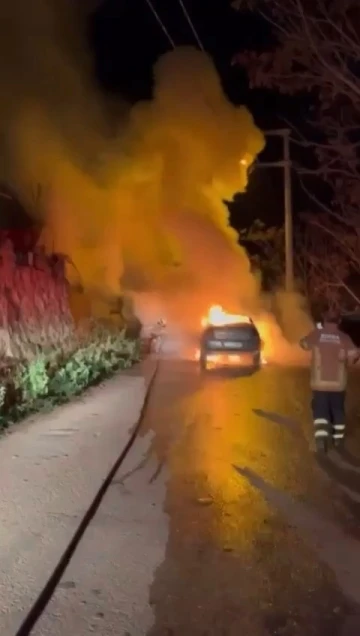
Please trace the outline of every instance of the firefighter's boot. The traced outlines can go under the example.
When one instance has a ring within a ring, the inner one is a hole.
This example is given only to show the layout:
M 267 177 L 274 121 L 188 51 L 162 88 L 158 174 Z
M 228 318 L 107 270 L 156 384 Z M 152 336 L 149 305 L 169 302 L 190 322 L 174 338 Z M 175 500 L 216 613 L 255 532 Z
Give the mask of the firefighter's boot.
M 314 431 L 316 450 L 317 452 L 322 454 L 327 453 L 328 449 L 329 439 L 329 423 L 327 419 L 323 418 L 316 418 L 314 421 Z
M 320 454 L 326 454 L 328 451 L 328 437 L 316 437 L 315 440 L 316 452 Z

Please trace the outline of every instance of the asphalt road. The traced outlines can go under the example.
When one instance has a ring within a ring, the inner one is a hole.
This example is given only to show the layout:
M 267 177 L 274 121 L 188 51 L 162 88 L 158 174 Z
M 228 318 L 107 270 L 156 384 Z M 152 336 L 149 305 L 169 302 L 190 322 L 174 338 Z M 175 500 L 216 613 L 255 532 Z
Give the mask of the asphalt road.
M 183 362 L 164 362 L 147 417 L 146 427 L 155 433 L 151 451 L 157 457 L 158 469 L 153 479 L 165 468 L 167 472 L 165 510 L 169 518 L 169 537 L 164 561 L 157 571 L 149 594 L 156 621 L 148 636 L 219 635 L 284 636 L 354 636 L 360 634 L 360 544 L 357 539 L 356 502 L 350 513 L 349 505 L 357 496 L 346 497 L 343 490 L 332 481 L 333 477 L 353 476 L 353 489 L 360 477 L 351 465 L 334 456 L 320 467 L 311 451 L 311 421 L 308 406 L 307 369 L 282 369 L 269 367 L 250 377 L 219 375 L 200 376 L 195 364 Z
M 200 374 L 196 364 L 188 361 L 163 360 L 139 439 L 96 516 L 44 616 L 34 631 L 34 636 L 62 636 L 95 633 L 105 636 L 305 636 L 359 636 L 360 628 L 360 460 L 334 455 L 319 464 L 311 449 L 311 422 L 308 406 L 307 370 L 268 367 L 251 376 Z M 351 434 L 351 448 L 358 449 L 354 419 Z M 13 636 L 12 630 L 0 630 L 1 636 Z M 97 466 L 101 464 L 101 451 L 99 446 Z M 350 405 L 353 416 L 356 403 L 354 399 Z

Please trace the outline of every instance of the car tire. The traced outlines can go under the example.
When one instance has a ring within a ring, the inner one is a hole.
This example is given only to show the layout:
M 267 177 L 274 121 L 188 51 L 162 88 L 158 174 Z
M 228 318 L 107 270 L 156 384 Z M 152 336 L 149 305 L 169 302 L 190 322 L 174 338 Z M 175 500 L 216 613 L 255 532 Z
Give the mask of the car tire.
M 261 358 L 260 354 L 255 354 L 254 356 L 253 365 L 253 369 L 257 371 L 258 370 L 261 368 Z

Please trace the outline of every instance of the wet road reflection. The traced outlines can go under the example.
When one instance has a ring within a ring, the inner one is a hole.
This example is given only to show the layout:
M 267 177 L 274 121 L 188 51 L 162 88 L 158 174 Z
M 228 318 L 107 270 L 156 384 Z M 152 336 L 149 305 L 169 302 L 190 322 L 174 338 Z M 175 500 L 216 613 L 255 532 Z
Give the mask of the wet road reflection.
M 350 515 L 311 453 L 308 441 L 311 432 L 306 404 L 307 396 L 305 371 L 267 368 L 247 378 L 218 374 L 202 376 L 194 364 L 187 362 L 164 361 L 147 416 L 145 433 L 150 429 L 155 433 L 152 452 L 156 454 L 160 470 L 166 470 L 168 475 L 166 510 L 170 518 L 170 534 L 165 561 L 157 573 L 151 592 L 151 600 L 156 613 L 156 624 L 150 636 L 172 635 L 176 636 L 213 634 L 265 636 L 278 633 L 287 636 L 314 635 L 341 636 L 350 619 L 357 625 L 354 635 L 360 633 L 354 606 L 357 597 L 349 594 L 348 584 L 356 584 L 343 571 L 341 581 L 334 563 L 309 540 L 312 533 L 329 533 L 328 550 L 336 549 L 336 539 L 329 529 L 340 528 L 337 541 L 350 564 L 356 540 L 350 537 Z M 281 505 L 269 493 L 278 493 L 290 503 Z M 305 515 L 303 505 L 316 512 L 315 517 Z M 306 517 L 306 531 L 298 520 Z

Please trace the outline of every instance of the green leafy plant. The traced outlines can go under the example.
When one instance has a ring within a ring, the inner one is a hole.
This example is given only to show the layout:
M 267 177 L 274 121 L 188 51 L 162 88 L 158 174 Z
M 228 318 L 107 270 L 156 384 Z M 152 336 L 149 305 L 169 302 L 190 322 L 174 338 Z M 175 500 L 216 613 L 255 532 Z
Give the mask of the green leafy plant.
M 16 374 L 14 379 L 15 387 L 21 391 L 23 401 L 26 403 L 36 400 L 38 398 L 46 395 L 48 391 L 48 375 L 46 365 L 46 359 L 41 355 L 28 363 L 21 363 L 16 371 Z
M 12 366 L 6 365 L 0 370 L 0 427 L 4 427 L 31 412 L 61 403 L 80 393 L 118 370 L 128 368 L 140 359 L 140 344 L 138 340 L 130 340 L 125 337 L 125 333 L 116 331 L 112 332 L 99 328 L 86 335 L 74 338 L 71 347 L 70 342 L 66 342 L 64 348 L 55 348 L 35 353 L 32 359 L 12 362 Z

